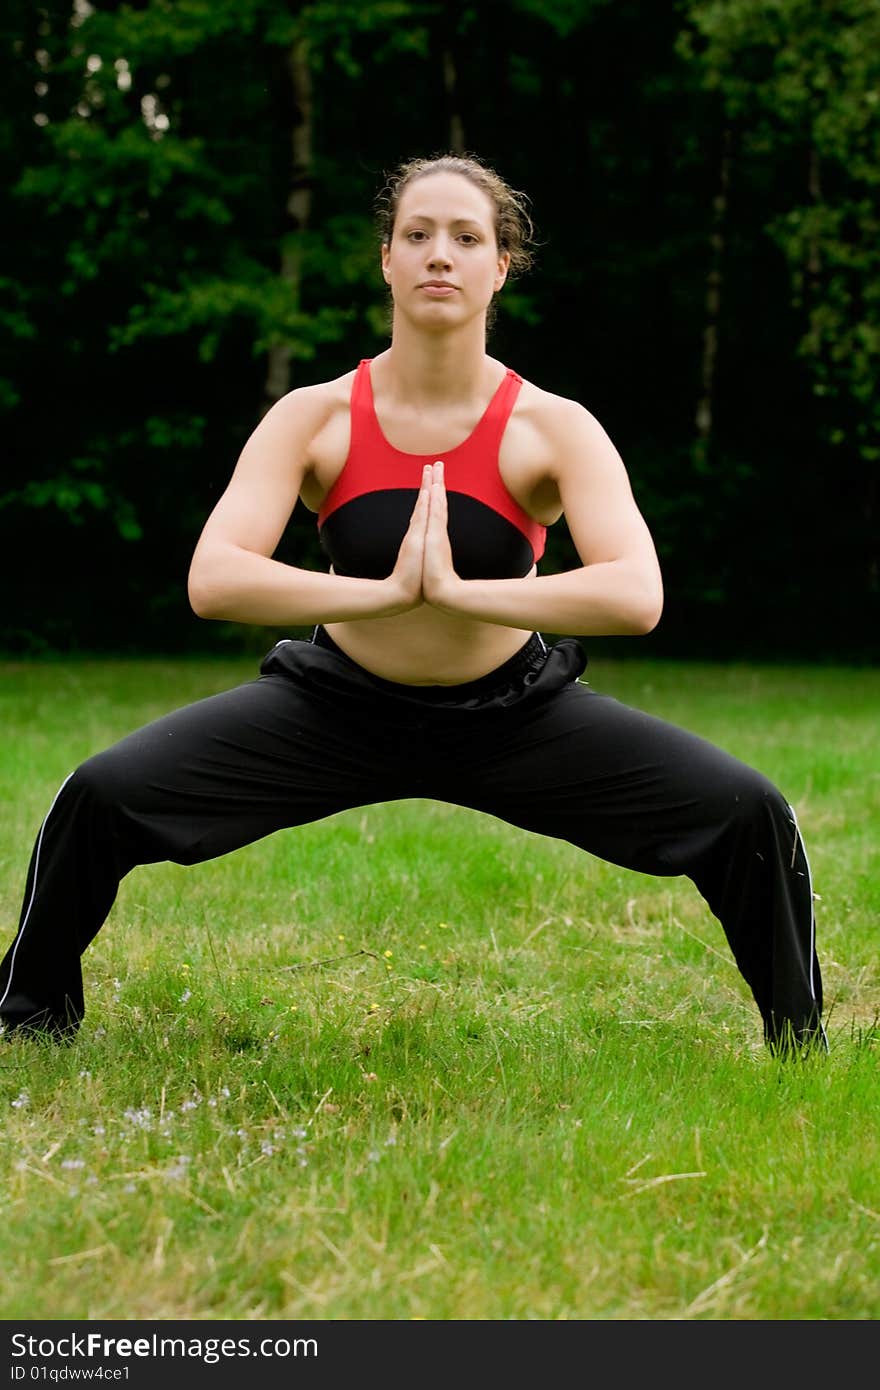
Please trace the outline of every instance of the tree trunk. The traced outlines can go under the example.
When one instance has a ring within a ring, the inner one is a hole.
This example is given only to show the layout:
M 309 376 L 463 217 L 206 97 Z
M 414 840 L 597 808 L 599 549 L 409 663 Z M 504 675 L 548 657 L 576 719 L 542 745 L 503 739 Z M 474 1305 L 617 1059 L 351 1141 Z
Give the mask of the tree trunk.
M 820 159 L 815 147 L 811 147 L 809 154 L 808 171 L 808 188 L 811 205 L 816 206 L 822 201 L 822 188 Z M 811 237 L 809 246 L 807 272 L 811 284 L 815 284 L 819 276 L 821 268 L 817 241 L 815 237 Z
M 704 304 L 705 310 L 699 395 L 695 415 L 695 458 L 698 468 L 707 466 L 713 426 L 713 409 L 718 351 L 719 327 L 723 286 L 723 260 L 732 158 L 733 134 L 731 126 L 725 126 L 722 137 L 717 187 L 712 206 L 712 217 L 709 243 L 710 253 Z
M 295 310 L 300 304 L 302 269 L 302 235 L 308 228 L 311 214 L 313 175 L 313 92 L 307 39 L 300 38 L 291 47 L 286 58 L 286 78 L 289 89 L 289 109 L 291 113 L 290 145 L 291 153 L 289 192 L 286 202 L 286 222 L 280 261 L 280 276 L 287 288 L 291 305 Z M 291 349 L 284 342 L 269 347 L 262 414 L 291 389 Z
M 448 124 L 448 147 L 451 153 L 461 154 L 465 152 L 464 126 L 459 104 L 457 66 L 451 47 L 446 43 L 442 49 L 442 67 L 444 87 L 446 97 Z
M 435 32 L 440 51 L 441 68 L 445 100 L 448 148 L 449 152 L 460 155 L 465 154 L 465 130 L 460 105 L 459 67 L 456 55 L 456 48 L 463 20 L 461 0 L 446 0 L 438 13 L 438 28 Z

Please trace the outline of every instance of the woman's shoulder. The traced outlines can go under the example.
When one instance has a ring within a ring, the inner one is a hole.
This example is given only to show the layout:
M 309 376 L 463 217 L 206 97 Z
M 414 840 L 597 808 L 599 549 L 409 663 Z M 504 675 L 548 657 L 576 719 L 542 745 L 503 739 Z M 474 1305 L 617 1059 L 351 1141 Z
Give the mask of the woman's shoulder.
M 288 409 L 305 408 L 329 410 L 340 405 L 348 406 L 350 400 L 352 385 L 358 369 L 354 368 L 338 377 L 293 388 L 279 399 L 278 404 Z
M 571 430 L 582 429 L 591 422 L 598 423 L 587 408 L 577 399 L 547 389 L 528 379 L 521 377 L 522 385 L 517 403 L 517 414 L 531 423 L 533 427 L 554 438 Z
M 294 438 L 301 442 L 311 440 L 337 417 L 348 413 L 356 367 L 338 377 L 295 387 L 279 397 L 264 419 L 281 431 L 284 437 Z
M 563 477 L 583 476 L 584 470 L 603 465 L 609 458 L 618 457 L 615 447 L 601 423 L 582 402 L 572 397 L 540 387 L 535 383 L 524 379 L 514 418 L 520 421 L 518 436 L 521 445 L 533 459 L 544 460 L 548 472 L 560 483 Z

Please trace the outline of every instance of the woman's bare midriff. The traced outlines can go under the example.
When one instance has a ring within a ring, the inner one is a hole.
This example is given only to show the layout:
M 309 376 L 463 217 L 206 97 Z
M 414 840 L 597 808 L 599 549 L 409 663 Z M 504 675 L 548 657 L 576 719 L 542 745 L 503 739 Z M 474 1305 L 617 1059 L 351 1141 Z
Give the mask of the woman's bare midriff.
M 325 624 L 325 629 L 346 655 L 373 674 L 387 680 L 410 685 L 454 685 L 478 679 L 500 666 L 518 652 L 529 639 L 530 631 L 452 617 L 425 605 L 393 617 Z

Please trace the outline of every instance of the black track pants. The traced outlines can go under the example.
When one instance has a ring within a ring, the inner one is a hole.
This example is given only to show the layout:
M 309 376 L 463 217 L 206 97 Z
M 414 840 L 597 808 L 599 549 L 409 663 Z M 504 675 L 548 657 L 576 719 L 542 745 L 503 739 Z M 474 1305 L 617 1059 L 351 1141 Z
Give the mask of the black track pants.
M 793 811 L 776 787 L 757 771 L 689 732 L 593 691 L 578 679 L 586 661 L 579 643 L 565 638 L 548 650 L 537 633 L 511 661 L 481 680 L 454 687 L 405 687 L 373 677 L 346 657 L 319 628 L 314 642 L 283 640 L 264 658 L 258 679 L 162 717 L 81 764 L 62 785 L 37 836 L 27 878 L 19 929 L 0 966 L 0 1019 L 10 1030 L 21 1024 L 73 1032 L 85 1014 L 80 958 L 108 915 L 122 877 L 138 864 L 163 861 L 195 865 L 283 829 L 318 820 L 348 808 L 404 798 L 431 798 L 479 810 L 528 830 L 574 843 L 597 857 L 649 875 L 689 875 L 724 928 L 733 956 L 757 1003 L 769 1043 L 820 1038 L 822 1001 L 809 868 Z

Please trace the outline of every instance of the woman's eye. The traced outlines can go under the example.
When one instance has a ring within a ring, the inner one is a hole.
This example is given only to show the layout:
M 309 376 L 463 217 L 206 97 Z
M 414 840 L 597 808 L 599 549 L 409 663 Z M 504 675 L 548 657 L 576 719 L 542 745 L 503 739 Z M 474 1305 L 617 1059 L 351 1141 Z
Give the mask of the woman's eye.
M 426 233 L 420 230 L 413 230 L 407 234 L 409 240 L 422 240 L 426 235 Z

